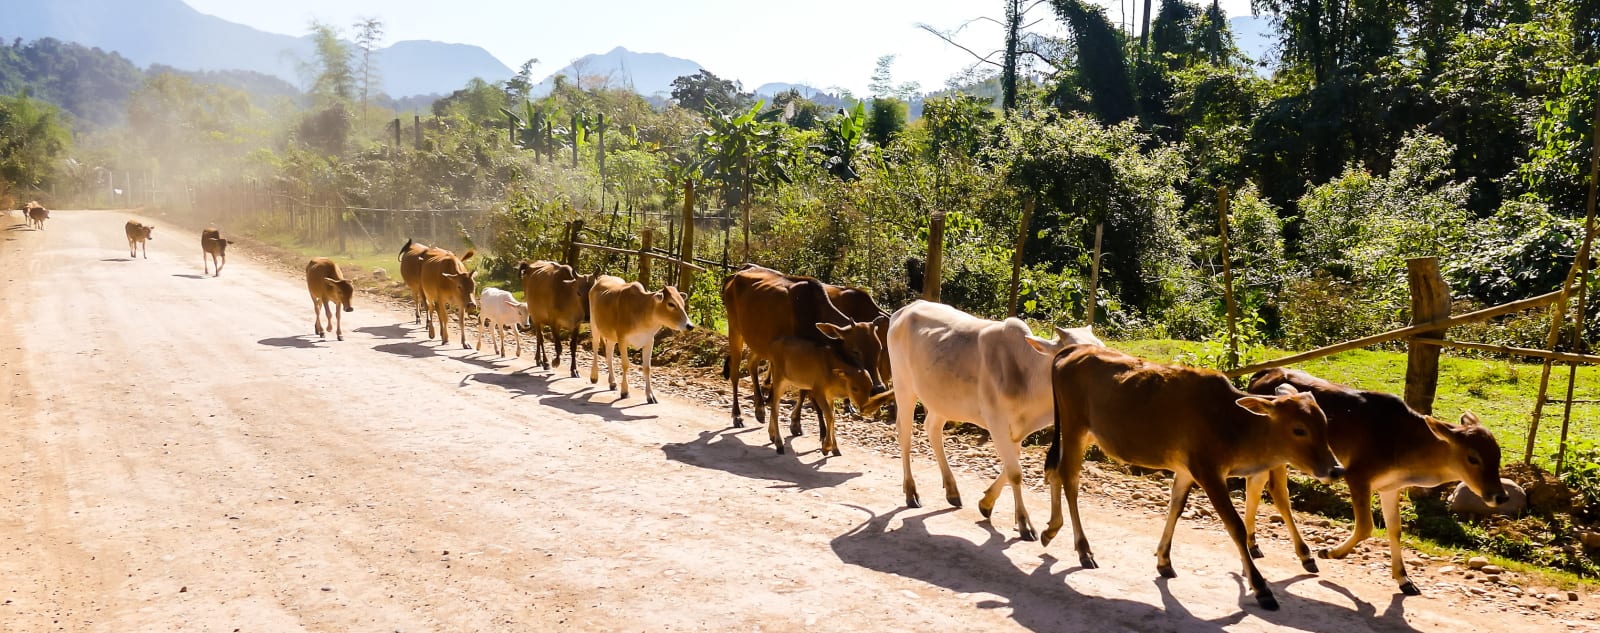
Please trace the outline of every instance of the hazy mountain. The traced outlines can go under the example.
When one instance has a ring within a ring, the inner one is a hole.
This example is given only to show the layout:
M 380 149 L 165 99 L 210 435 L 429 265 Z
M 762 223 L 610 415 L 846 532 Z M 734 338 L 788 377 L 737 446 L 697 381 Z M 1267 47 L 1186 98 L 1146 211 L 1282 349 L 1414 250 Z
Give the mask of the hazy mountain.
M 800 84 L 780 82 L 772 82 L 761 85 L 751 92 L 759 97 L 771 97 L 792 90 L 797 90 L 801 96 L 809 99 L 816 95 L 826 95 L 825 91 L 806 84 Z
M 581 81 L 586 87 L 592 83 L 602 83 L 611 87 L 628 88 L 643 96 L 664 97 L 670 95 L 672 81 L 679 77 L 698 73 L 703 67 L 696 62 L 659 53 L 637 53 L 620 46 L 606 53 L 587 55 L 556 71 L 532 89 L 531 94 L 536 97 L 548 94 L 552 88 L 556 76 L 565 76 L 567 81 Z
M 1236 45 L 1243 53 L 1258 63 L 1276 60 L 1271 58 L 1273 48 L 1277 43 L 1278 35 L 1269 17 L 1245 15 L 1229 18 L 1229 26 Z
M 116 52 L 143 68 L 156 63 L 187 70 L 243 70 L 269 74 L 299 86 L 298 61 L 311 58 L 312 45 L 308 38 L 266 32 L 199 12 L 178 0 L 0 0 L 0 39 L 52 37 Z M 510 77 L 515 73 L 480 47 L 427 41 L 401 41 L 379 51 L 379 66 L 390 70 L 384 74 L 384 92 L 403 96 L 426 93 L 450 93 L 475 76 L 496 82 Z

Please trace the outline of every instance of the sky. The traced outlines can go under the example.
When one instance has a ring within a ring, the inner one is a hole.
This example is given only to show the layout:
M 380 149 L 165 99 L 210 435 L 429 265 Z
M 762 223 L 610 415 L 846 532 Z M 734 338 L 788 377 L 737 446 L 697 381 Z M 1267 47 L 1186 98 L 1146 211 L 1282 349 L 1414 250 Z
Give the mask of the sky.
M 636 52 L 658 52 L 695 61 L 718 76 L 740 80 L 747 91 L 767 82 L 805 83 L 822 89 L 839 86 L 864 95 L 879 56 L 895 54 L 894 82 L 918 82 L 924 91 L 942 88 L 948 78 L 972 64 L 972 56 L 917 28 L 919 22 L 949 31 L 979 16 L 1003 16 L 1003 3 L 997 0 L 811 0 L 800 4 L 767 0 L 590 0 L 582 2 L 540 0 L 503 2 L 416 0 L 184 0 L 199 11 L 271 32 L 303 36 L 312 19 L 347 27 L 361 17 L 379 17 L 386 25 L 385 43 L 417 38 L 481 46 L 514 70 L 531 57 L 541 60 L 532 70 L 537 81 L 585 54 L 604 53 L 619 45 Z M 997 24 L 977 20 L 960 32 L 958 42 L 984 54 L 1000 47 L 1003 33 Z M 1034 8 L 1028 18 L 1042 21 L 1034 30 L 1061 33 L 1061 24 L 1047 5 Z M 1132 18 L 1133 1 L 1093 0 L 1106 7 L 1113 23 Z M 1221 7 L 1231 16 L 1249 14 L 1249 0 L 1222 0 Z

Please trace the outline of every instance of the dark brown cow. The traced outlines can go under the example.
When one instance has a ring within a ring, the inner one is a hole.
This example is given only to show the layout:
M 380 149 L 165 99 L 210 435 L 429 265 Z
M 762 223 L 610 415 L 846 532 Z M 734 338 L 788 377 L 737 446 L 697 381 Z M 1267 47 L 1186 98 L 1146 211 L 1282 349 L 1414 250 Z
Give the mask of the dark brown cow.
M 1196 484 L 1202 488 L 1238 549 L 1244 572 L 1260 606 L 1273 611 L 1279 606 L 1249 553 L 1245 527 L 1229 496 L 1225 479 L 1262 473 L 1287 462 L 1326 481 L 1341 476 L 1343 469 L 1327 445 L 1327 422 L 1314 397 L 1287 387 L 1275 397 L 1250 395 L 1235 388 L 1225 375 L 1213 370 L 1151 363 L 1109 348 L 1092 345 L 1068 345 L 1055 356 L 1051 369 L 1055 414 L 1054 439 L 1047 455 L 1046 478 L 1051 487 L 1052 515 L 1042 539 L 1047 546 L 1062 526 L 1061 497 L 1064 487 L 1081 565 L 1089 569 L 1097 566 L 1082 528 L 1077 505 L 1078 482 L 1085 450 L 1091 438 L 1107 455 L 1130 465 L 1174 471 L 1168 518 L 1157 551 L 1157 568 L 1162 577 L 1175 577 L 1170 557 L 1172 535 L 1191 488 Z
M 758 266 L 749 265 L 723 280 L 721 293 L 728 316 L 728 374 L 733 390 L 733 423 L 735 427 L 744 427 L 738 390 L 740 361 L 745 347 L 749 347 L 748 365 L 751 369 L 755 411 L 758 422 L 764 422 L 763 396 L 756 368 L 761 361 L 772 359 L 774 341 L 785 336 L 797 336 L 819 342 L 826 339 L 815 326 L 821 322 L 837 327 L 845 356 L 868 372 L 872 380 L 874 394 L 885 391 L 879 369 L 884 349 L 878 331 L 887 329 L 888 317 L 880 316 L 868 323 L 858 323 L 840 311 L 829 299 L 825 284 L 810 277 L 792 276 Z
M 130 250 L 130 258 L 136 257 L 141 247 L 143 251 L 143 258 L 148 259 L 146 242 L 153 239 L 153 226 L 144 224 L 136 220 L 129 219 L 125 225 L 125 233 Z
M 476 251 L 470 250 L 458 258 L 452 253 L 438 249 L 431 249 L 429 258 L 423 263 L 421 274 L 423 293 L 436 319 L 427 326 L 430 340 L 435 336 L 434 326 L 436 322 L 442 345 L 448 345 L 448 307 L 456 306 L 460 323 L 460 338 L 463 349 L 470 349 L 465 332 L 467 314 L 477 310 L 475 282 L 471 273 L 465 266 L 464 262 L 472 258 Z
M 342 272 L 337 263 L 327 258 L 311 258 L 306 267 L 306 282 L 312 301 L 316 335 L 325 338 L 325 329 L 322 322 L 323 313 L 326 313 L 328 324 L 334 326 L 337 339 L 342 341 L 342 312 L 354 312 L 351 303 L 354 288 L 351 282 L 343 277 Z M 335 312 L 334 307 L 342 307 L 342 311 Z
M 226 261 L 226 247 L 234 242 L 221 237 L 219 229 L 208 227 L 202 231 L 201 240 L 202 249 L 203 273 L 211 273 L 211 264 L 215 263 L 215 271 L 212 276 L 219 276 L 222 268 Z
M 428 309 L 421 282 L 422 265 L 429 258 L 429 251 L 437 250 L 409 239 L 399 251 L 398 258 L 402 280 L 410 291 L 414 301 L 414 324 L 423 323 L 424 313 L 431 324 L 432 312 Z
M 1345 475 L 1352 497 L 1355 525 L 1350 537 L 1336 548 L 1319 552 L 1322 557 L 1343 558 L 1372 533 L 1373 525 L 1370 501 L 1374 491 L 1380 497 L 1391 553 L 1391 574 L 1404 594 L 1417 596 L 1420 592 L 1405 573 L 1400 542 L 1402 520 L 1399 505 L 1400 493 L 1412 486 L 1429 487 L 1460 479 L 1481 498 L 1497 504 L 1508 499 L 1499 475 L 1500 449 L 1494 435 L 1469 411 L 1456 426 L 1416 412 L 1396 395 L 1348 388 L 1298 370 L 1270 369 L 1253 375 L 1249 388 L 1252 393 L 1269 393 L 1285 384 L 1314 395 L 1328 418 L 1330 447 L 1347 469 Z M 1306 569 L 1315 572 L 1317 567 L 1297 529 L 1288 506 L 1287 471 L 1281 466 L 1248 479 L 1246 519 L 1252 555 L 1261 555 L 1254 541 L 1254 519 L 1261 492 L 1271 480 L 1273 501 L 1290 530 L 1296 551 Z
M 27 222 L 29 227 L 42 231 L 44 230 L 44 223 L 49 217 L 49 212 L 46 208 L 34 201 L 28 203 L 25 209 Z
M 772 380 L 771 411 L 768 421 L 769 436 L 778 454 L 784 454 L 785 448 L 778 432 L 779 407 L 786 384 L 802 390 L 793 407 L 801 410 L 808 399 L 815 405 L 821 418 L 821 449 L 824 454 L 840 456 L 835 437 L 834 398 L 848 398 L 865 414 L 871 415 L 884 403 L 893 399 L 893 392 L 873 392 L 874 385 L 869 372 L 849 358 L 837 336 L 841 335 L 838 327 L 826 323 L 815 326 L 831 341 L 824 343 L 797 336 L 785 336 L 773 341 L 769 372 Z
M 580 327 L 589 313 L 589 293 L 596 275 L 576 275 L 571 266 L 543 260 L 532 262 L 519 262 L 518 267 L 524 291 L 524 300 L 528 303 L 529 326 L 533 328 L 536 348 L 535 362 L 545 369 L 559 367 L 561 350 L 561 332 L 568 331 L 570 339 L 570 376 L 577 379 L 576 354 Z M 550 330 L 554 356 L 547 356 L 544 349 L 544 331 L 547 326 Z

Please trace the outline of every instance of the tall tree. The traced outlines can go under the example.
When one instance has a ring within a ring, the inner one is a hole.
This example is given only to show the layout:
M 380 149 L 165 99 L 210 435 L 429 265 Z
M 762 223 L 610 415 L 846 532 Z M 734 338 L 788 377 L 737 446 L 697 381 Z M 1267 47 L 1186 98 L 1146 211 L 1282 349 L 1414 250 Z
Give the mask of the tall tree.
M 752 101 L 752 95 L 742 92 L 742 86 L 739 82 L 720 78 L 709 71 L 701 69 L 698 73 L 679 77 L 673 80 L 671 97 L 679 106 L 706 114 L 714 111 L 727 112 L 746 109 Z
M 533 87 L 532 76 L 532 68 L 541 61 L 537 58 L 530 58 L 522 64 L 517 74 L 506 81 L 505 85 L 507 94 L 511 99 L 513 105 L 527 101 Z
M 300 66 L 302 73 L 308 75 L 311 86 L 310 93 L 321 107 L 326 107 L 335 102 L 348 103 L 355 96 L 356 77 L 351 65 L 352 53 L 348 44 L 343 41 L 337 28 L 314 20 L 310 26 L 314 58 Z
M 70 136 L 59 109 L 53 105 L 31 98 L 25 92 L 15 96 L 0 96 L 0 198 L 4 198 L 23 188 L 36 187 L 47 181 L 54 170 L 59 158 L 63 156 L 70 142 Z
M 1076 79 L 1090 95 L 1093 112 L 1102 123 L 1116 123 L 1135 116 L 1137 112 L 1127 62 L 1124 56 L 1121 35 L 1107 18 L 1104 8 L 1086 3 L 1082 0 L 1049 0 L 1059 17 L 1067 24 L 1075 40 L 1076 58 Z
M 366 120 L 369 96 L 376 85 L 381 85 L 381 78 L 378 66 L 373 58 L 374 53 L 384 34 L 384 25 L 381 19 L 373 17 L 359 19 L 353 26 L 356 31 L 355 42 L 360 52 L 360 59 L 357 80 L 359 84 L 362 119 Z

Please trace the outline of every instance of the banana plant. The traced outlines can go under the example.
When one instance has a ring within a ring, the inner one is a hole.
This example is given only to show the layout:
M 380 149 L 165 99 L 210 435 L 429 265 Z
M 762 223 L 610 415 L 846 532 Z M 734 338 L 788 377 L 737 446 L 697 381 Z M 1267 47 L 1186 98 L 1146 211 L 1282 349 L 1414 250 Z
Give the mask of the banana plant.
M 810 148 L 826 157 L 822 164 L 833 175 L 847 182 L 857 180 L 859 176 L 852 165 L 865 145 L 864 138 L 866 119 L 863 102 L 857 101 L 850 111 L 840 110 L 839 115 L 828 121 L 824 126 L 825 135 L 823 143 Z

